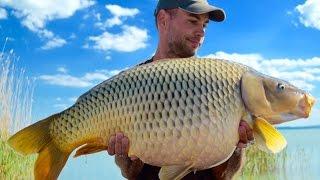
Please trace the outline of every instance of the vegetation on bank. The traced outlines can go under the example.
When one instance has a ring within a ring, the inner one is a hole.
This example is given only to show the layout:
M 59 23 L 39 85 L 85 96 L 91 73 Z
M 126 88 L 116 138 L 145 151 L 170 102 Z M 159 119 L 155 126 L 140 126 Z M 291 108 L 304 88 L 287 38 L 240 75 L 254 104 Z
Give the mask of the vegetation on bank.
M 34 156 L 25 157 L 18 154 L 12 149 L 9 146 L 6 142 L 10 135 L 30 123 L 31 119 L 31 114 L 33 90 L 33 81 L 27 78 L 24 73 L 24 70 L 16 67 L 14 63 L 20 59 L 15 56 L 13 50 L 9 51 L 8 53 L 4 53 L 5 46 L 8 39 L 8 37 L 0 54 L 0 179 L 32 179 L 33 175 L 33 166 L 35 158 Z
M 246 162 L 239 177 L 239 179 L 258 179 L 256 178 L 263 179 L 273 179 L 278 178 L 274 176 L 277 175 L 285 175 L 286 162 L 287 158 L 287 153 L 286 149 L 281 152 L 277 154 L 273 154 L 264 152 L 260 150 L 255 146 L 250 146 L 246 151 Z

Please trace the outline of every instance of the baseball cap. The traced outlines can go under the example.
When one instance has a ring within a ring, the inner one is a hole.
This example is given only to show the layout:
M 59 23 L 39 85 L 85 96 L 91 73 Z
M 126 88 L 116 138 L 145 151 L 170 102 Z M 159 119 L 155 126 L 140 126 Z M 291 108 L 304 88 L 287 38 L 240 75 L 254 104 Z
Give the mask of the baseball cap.
M 209 19 L 213 21 L 220 22 L 224 20 L 226 15 L 223 9 L 211 5 L 206 1 L 208 0 L 159 0 L 154 14 L 156 16 L 158 12 L 162 9 L 168 9 L 179 8 L 185 11 L 195 14 L 200 14 L 209 13 Z

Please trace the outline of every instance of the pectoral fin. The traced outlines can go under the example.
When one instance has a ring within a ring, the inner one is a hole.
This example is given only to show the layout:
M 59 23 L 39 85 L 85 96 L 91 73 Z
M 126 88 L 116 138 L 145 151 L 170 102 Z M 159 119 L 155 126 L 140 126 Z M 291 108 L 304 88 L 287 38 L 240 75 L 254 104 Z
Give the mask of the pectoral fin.
M 90 143 L 88 144 L 87 144 L 76 151 L 76 154 L 72 157 L 78 157 L 78 156 L 90 154 L 98 152 L 105 150 L 107 150 L 107 146 L 97 143 Z
M 277 153 L 281 151 L 285 148 L 287 144 L 286 140 L 281 133 L 264 119 L 260 118 L 256 118 L 255 120 L 254 118 L 254 124 L 253 128 L 254 134 L 258 148 L 266 152 Z
M 185 166 L 181 165 L 165 166 L 163 166 L 160 170 L 159 175 L 159 179 L 162 180 L 176 180 L 181 179 L 186 175 L 192 171 L 192 164 Z

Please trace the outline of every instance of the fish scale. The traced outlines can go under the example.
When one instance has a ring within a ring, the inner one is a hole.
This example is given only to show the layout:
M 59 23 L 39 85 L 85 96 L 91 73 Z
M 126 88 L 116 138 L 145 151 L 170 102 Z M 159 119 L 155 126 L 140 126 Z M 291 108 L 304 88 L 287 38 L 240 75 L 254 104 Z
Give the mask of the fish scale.
M 103 143 L 107 143 L 110 136 L 118 131 L 123 132 L 130 140 L 130 148 L 129 155 L 136 155 L 144 162 L 159 166 L 194 161 L 194 167 L 201 169 L 211 166 L 222 160 L 221 158 L 233 152 L 237 139 L 237 127 L 244 111 L 239 88 L 240 76 L 248 69 L 244 66 L 226 61 L 208 60 L 190 58 L 188 59 L 159 62 L 155 65 L 147 64 L 124 72 L 100 84 L 79 98 L 75 105 L 63 112 L 60 119 L 52 122 L 50 132 L 55 142 L 63 149 L 69 148 L 73 149 L 87 141 L 94 141 L 101 138 Z M 218 153 L 211 153 L 212 148 L 216 148 Z M 225 145 L 217 148 L 216 144 L 221 144 Z M 230 133 L 223 133 L 228 128 Z M 74 117 L 81 120 L 76 122 Z M 78 113 L 76 117 L 74 112 Z

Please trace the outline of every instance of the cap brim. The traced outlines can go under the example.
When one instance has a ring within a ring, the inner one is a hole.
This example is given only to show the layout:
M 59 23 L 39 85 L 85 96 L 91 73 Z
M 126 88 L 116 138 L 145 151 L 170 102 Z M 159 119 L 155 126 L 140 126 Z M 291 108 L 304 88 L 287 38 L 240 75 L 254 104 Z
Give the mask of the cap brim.
M 209 19 L 213 21 L 220 22 L 224 20 L 226 16 L 224 10 L 220 8 L 214 6 L 208 5 L 210 4 L 199 3 L 196 3 L 189 5 L 185 7 L 179 7 L 182 9 L 188 12 L 195 14 L 200 14 L 209 13 Z

